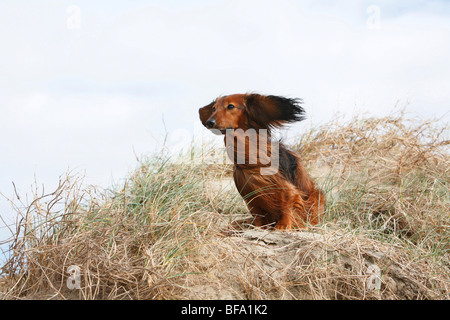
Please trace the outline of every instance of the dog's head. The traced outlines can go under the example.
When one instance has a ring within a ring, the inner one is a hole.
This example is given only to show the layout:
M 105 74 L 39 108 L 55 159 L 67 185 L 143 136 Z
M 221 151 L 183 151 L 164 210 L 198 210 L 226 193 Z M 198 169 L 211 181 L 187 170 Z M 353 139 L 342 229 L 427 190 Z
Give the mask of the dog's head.
M 270 133 L 270 129 L 278 127 L 290 122 L 299 121 L 304 119 L 304 110 L 300 105 L 301 99 L 293 99 L 271 95 L 267 96 L 256 94 L 235 94 L 221 97 L 204 107 L 199 109 L 200 120 L 205 127 L 218 134 L 220 133 L 224 134 L 227 129 L 241 129 L 246 130 L 250 128 L 259 129 L 267 129 Z

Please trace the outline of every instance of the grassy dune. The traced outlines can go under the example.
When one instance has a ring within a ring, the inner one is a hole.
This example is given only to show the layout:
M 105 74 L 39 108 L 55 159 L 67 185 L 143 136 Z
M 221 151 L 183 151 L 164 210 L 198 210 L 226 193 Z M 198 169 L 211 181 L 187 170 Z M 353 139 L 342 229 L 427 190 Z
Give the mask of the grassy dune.
M 450 279 L 450 167 L 448 126 L 440 126 L 437 121 L 408 118 L 403 112 L 384 118 L 355 118 L 348 122 L 338 121 L 321 126 L 298 138 L 293 148 L 301 154 L 305 165 L 327 197 L 326 214 L 321 224 L 302 232 L 269 232 L 255 229 L 230 237 L 221 236 L 220 231 L 232 220 L 248 211 L 233 185 L 229 186 L 232 167 L 228 164 L 208 164 L 188 160 L 198 156 L 199 145 L 195 147 L 179 161 L 158 155 L 143 159 L 122 185 L 105 190 L 81 187 L 80 178 L 68 175 L 62 177 L 58 189 L 49 194 L 36 194 L 33 202 L 18 205 L 18 219 L 10 245 L 10 257 L 1 270 L 1 292 L 5 299 L 39 298 L 44 299 L 268 299 L 449 299 Z

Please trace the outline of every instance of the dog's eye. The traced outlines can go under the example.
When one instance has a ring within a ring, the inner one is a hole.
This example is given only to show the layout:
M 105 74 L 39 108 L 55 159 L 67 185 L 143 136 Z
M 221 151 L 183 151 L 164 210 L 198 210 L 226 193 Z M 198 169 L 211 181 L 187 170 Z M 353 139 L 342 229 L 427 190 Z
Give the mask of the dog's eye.
M 216 110 L 216 108 L 214 107 L 212 107 L 212 111 L 215 112 Z
M 232 104 L 229 104 L 227 107 L 228 110 L 230 110 L 236 107 Z

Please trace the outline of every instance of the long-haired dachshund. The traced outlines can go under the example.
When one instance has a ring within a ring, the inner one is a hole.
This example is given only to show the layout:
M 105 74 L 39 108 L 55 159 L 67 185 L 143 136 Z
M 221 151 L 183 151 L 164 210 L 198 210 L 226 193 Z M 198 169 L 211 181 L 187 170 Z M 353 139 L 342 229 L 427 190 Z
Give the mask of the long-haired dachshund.
M 317 189 L 303 167 L 297 155 L 287 149 L 281 144 L 271 138 L 271 129 L 280 127 L 287 123 L 303 120 L 304 110 L 300 105 L 302 100 L 270 95 L 266 96 L 255 94 L 236 94 L 220 97 L 199 110 L 200 119 L 203 125 L 217 134 L 225 134 L 225 144 L 228 154 L 233 161 L 234 165 L 233 175 L 236 186 L 240 194 L 244 199 L 252 216 L 251 220 L 241 221 L 239 225 L 243 223 L 250 223 L 258 227 L 273 227 L 280 230 L 300 229 L 306 228 L 308 224 L 315 225 L 324 211 L 325 201 L 324 195 Z

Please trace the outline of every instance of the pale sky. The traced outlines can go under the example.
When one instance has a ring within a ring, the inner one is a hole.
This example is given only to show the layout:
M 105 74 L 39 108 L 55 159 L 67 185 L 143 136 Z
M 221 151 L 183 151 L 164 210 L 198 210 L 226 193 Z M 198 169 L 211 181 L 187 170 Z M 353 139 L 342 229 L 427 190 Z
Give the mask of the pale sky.
M 86 182 L 107 187 L 114 181 L 120 181 L 137 165 L 135 154 L 144 155 L 160 148 L 166 130 L 170 142 L 180 143 L 179 138 L 189 139 L 195 127 L 199 130 L 198 110 L 219 95 L 252 91 L 303 98 L 308 120 L 294 127 L 299 130 L 329 121 L 338 112 L 346 116 L 362 112 L 372 115 L 386 115 L 397 106 L 409 105 L 408 110 L 424 117 L 443 117 L 450 109 L 450 1 L 421 1 L 417 0 L 385 1 L 264 1 L 214 1 L 160 1 L 2 0 L 0 4 L 0 152 L 0 192 L 9 197 L 13 195 L 12 180 L 20 194 L 30 193 L 34 177 L 49 190 L 55 187 L 59 177 L 69 169 L 86 174 Z M 4 199 L 0 199 L 0 214 L 8 221 L 14 221 L 10 207 Z M 0 242 L 6 231 L 0 224 Z

